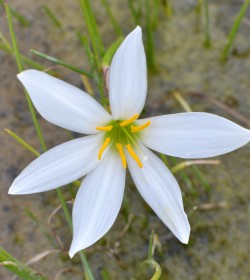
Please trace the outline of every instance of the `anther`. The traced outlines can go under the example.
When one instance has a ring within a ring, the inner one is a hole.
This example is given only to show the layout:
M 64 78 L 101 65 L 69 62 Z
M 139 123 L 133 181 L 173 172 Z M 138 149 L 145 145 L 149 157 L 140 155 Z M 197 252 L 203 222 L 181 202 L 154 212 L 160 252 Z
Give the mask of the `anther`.
M 104 151 L 107 147 L 111 140 L 111 138 L 109 137 L 107 137 L 104 142 L 99 151 L 98 156 L 98 160 L 101 160 L 102 155 Z
M 138 119 L 139 115 L 140 114 L 135 114 L 134 116 L 129 119 L 126 120 L 120 123 L 121 128 L 122 127 L 128 125 L 137 119 Z
M 127 144 L 126 147 L 128 151 L 131 156 L 136 162 L 140 168 L 143 168 L 143 165 L 139 158 L 135 152 L 132 148 L 130 144 Z
M 119 154 L 121 158 L 122 164 L 125 170 L 126 168 L 126 158 L 124 153 L 123 148 L 121 143 L 116 143 L 116 146 L 118 150 Z
M 140 126 L 131 126 L 131 132 L 134 133 L 142 130 L 149 126 L 151 124 L 150 120 L 148 121 L 142 125 Z
M 105 131 L 111 131 L 113 127 L 114 126 L 111 125 L 107 126 L 98 126 L 97 125 L 96 130 Z

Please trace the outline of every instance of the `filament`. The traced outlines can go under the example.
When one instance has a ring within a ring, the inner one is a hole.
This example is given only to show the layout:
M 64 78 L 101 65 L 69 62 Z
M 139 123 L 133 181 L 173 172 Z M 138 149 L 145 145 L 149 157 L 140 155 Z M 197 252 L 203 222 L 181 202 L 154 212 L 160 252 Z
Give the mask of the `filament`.
M 143 165 L 139 158 L 129 143 L 128 145 L 127 143 L 126 147 L 128 151 L 131 156 L 136 162 L 140 168 L 143 168 Z
M 121 143 L 116 143 L 116 146 L 118 150 L 119 154 L 121 158 L 122 164 L 125 170 L 126 168 L 126 159 L 123 148 Z
M 113 127 L 114 126 L 111 125 L 107 126 L 98 126 L 97 125 L 96 130 L 105 131 L 111 131 Z
M 142 125 L 140 126 L 131 126 L 131 132 L 134 133 L 142 130 L 146 128 L 151 124 L 150 120 L 148 121 Z
M 139 115 L 140 114 L 135 114 L 134 116 L 129 119 L 126 120 L 120 123 L 121 128 L 122 127 L 127 125 L 131 123 L 137 119 L 138 119 Z
M 107 137 L 104 142 L 99 151 L 98 156 L 98 160 L 101 160 L 102 156 L 102 155 L 104 151 L 107 147 L 109 144 L 111 140 L 111 138 L 109 137 Z

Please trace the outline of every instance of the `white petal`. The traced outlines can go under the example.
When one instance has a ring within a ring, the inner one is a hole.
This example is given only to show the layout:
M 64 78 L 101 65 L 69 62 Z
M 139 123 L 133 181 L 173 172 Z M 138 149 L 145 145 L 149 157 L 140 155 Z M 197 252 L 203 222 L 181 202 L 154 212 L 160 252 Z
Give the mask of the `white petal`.
M 9 194 L 25 194 L 36 193 L 50 190 L 69 183 L 83 176 L 92 170 L 98 164 L 98 150 L 100 149 L 103 139 L 103 135 L 98 134 L 96 135 L 88 136 L 70 141 L 57 146 L 46 152 L 40 156 L 27 166 L 14 181 L 9 191 Z
M 71 259 L 75 253 L 91 245 L 101 238 L 110 228 L 113 224 L 121 207 L 125 183 L 125 171 L 122 167 L 120 157 L 114 153 L 109 152 L 94 171 L 88 174 L 78 192 L 76 198 L 73 209 L 73 239 L 69 253 Z
M 65 82 L 43 72 L 35 70 L 26 70 L 18 75 L 18 78 L 26 88 L 38 112 L 48 121 L 62 127 L 79 133 L 90 134 L 97 133 L 96 126 L 105 125 L 110 121 L 111 117 L 98 102 L 97 102 L 90 96 L 81 90 Z
M 138 125 L 150 120 L 152 124 L 141 133 L 142 139 L 145 145 L 154 150 L 165 154 L 182 158 L 207 158 L 227 153 L 236 149 L 244 145 L 250 141 L 250 131 L 222 117 L 207 113 L 191 112 L 193 113 L 183 113 L 159 116 L 138 121 Z
M 141 28 L 138 25 L 135 30 L 128 35 L 123 42 L 115 54 L 112 61 L 110 69 L 109 91 L 110 99 L 110 103 L 112 114 L 115 119 L 127 119 L 136 114 L 140 114 L 144 106 L 147 90 L 147 76 L 146 61 L 142 38 Z
M 145 147 L 141 147 L 142 152 L 144 155 L 143 168 L 139 168 L 135 161 L 128 155 L 127 158 L 129 170 L 137 188 L 142 196 L 163 222 L 181 242 L 187 244 L 189 239 L 190 231 L 190 227 L 185 213 L 183 207 L 182 196 L 177 182 L 164 163 L 155 155 Z

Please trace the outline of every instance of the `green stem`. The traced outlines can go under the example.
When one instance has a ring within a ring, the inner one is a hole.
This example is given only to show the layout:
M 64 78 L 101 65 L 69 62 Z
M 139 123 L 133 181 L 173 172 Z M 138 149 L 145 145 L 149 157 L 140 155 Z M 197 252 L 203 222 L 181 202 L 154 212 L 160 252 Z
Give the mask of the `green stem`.
M 18 69 L 20 73 L 23 69 L 23 68 L 19 51 L 16 39 L 13 23 L 12 18 L 12 14 L 10 9 L 8 5 L 6 4 L 5 3 L 5 8 L 7 16 L 9 29 L 13 46 L 15 55 L 18 68 Z
M 80 2 L 83 12 L 87 26 L 89 35 L 93 46 L 95 56 L 98 62 L 99 62 L 98 65 L 99 67 L 100 65 L 101 58 L 105 51 L 104 52 L 104 47 L 100 36 L 98 31 L 96 22 L 93 14 L 92 11 L 89 0 L 80 0 Z
M 100 69 L 97 64 L 97 62 L 95 58 L 95 56 L 92 52 L 86 36 L 81 35 L 78 31 L 77 35 L 80 41 L 84 48 L 89 61 L 89 63 L 91 67 L 91 69 L 94 73 L 94 80 L 96 81 L 101 99 L 101 103 L 106 109 L 108 106 L 108 101 L 106 95 L 105 97 L 105 93 L 104 86 L 102 77 L 100 74 Z
M 154 231 L 152 231 L 150 235 L 149 243 L 148 254 L 148 260 L 153 260 L 154 252 L 153 246 L 154 238 Z
M 165 8 L 165 12 L 167 16 L 168 17 L 172 17 L 173 15 L 173 11 L 172 4 L 170 0 L 165 0 L 164 2 Z
M 205 40 L 204 44 L 207 48 L 211 47 L 211 43 L 210 26 L 210 18 L 209 11 L 208 0 L 204 0 L 205 16 Z
M 0 40 L 2 41 L 3 45 L 5 45 L 8 49 L 12 49 L 12 47 L 5 36 L 4 36 L 2 32 L 0 32 Z
M 10 6 L 10 10 L 14 18 L 15 17 L 17 19 L 20 24 L 20 25 L 25 26 L 29 26 L 30 24 L 30 23 L 27 19 L 27 18 L 22 15 L 18 12 L 12 8 Z M 0 0 L 0 5 L 2 5 L 4 9 L 4 4 L 5 5 L 3 1 L 4 0 Z
M 196 7 L 195 8 L 196 13 L 199 14 L 201 13 L 202 9 L 203 0 L 198 0 L 197 3 Z
M 1 49 L 7 53 L 8 53 L 14 56 L 15 58 L 15 52 L 13 48 L 5 36 L 0 31 L 0 41 L 1 39 L 2 43 L 0 43 L 0 49 Z M 32 60 L 25 56 L 20 53 L 21 60 L 22 60 L 24 64 L 27 64 L 39 70 L 43 70 L 45 67 L 38 63 Z
M 72 234 L 73 232 L 72 222 L 71 218 L 66 202 L 62 193 L 62 192 L 61 188 L 57 188 L 56 191 L 60 202 L 66 219 L 68 226 L 71 232 Z
M 37 151 L 30 145 L 15 133 L 11 131 L 8 129 L 4 129 L 5 131 L 19 143 L 32 153 L 36 156 L 38 157 L 41 154 Z
M 102 3 L 110 19 L 111 23 L 112 23 L 117 35 L 119 36 L 123 36 L 123 32 L 120 26 L 117 22 L 110 8 L 110 6 L 107 2 L 106 0 L 101 0 Z
M 159 280 L 161 276 L 161 267 L 157 262 L 152 259 L 150 260 L 146 260 L 144 263 L 148 265 L 155 270 L 153 276 L 149 279 L 152 280 Z
M 184 170 L 180 170 L 179 173 L 179 174 L 182 178 L 187 188 L 191 194 L 195 196 L 196 194 L 197 196 L 197 192 L 192 181 L 190 179 Z M 174 163 L 176 166 L 177 162 L 176 158 L 171 158 L 173 163 Z
M 152 10 L 151 23 L 152 21 L 152 27 L 154 31 L 156 30 L 158 25 L 159 19 L 159 12 L 160 4 L 161 6 L 160 0 L 154 0 Z
M 149 69 L 153 72 L 155 72 L 156 69 L 155 64 L 155 58 L 154 53 L 155 53 L 154 49 L 153 30 L 151 15 L 151 12 L 150 12 L 152 8 L 150 5 L 149 0 L 146 0 L 145 6 L 146 8 L 146 46 L 147 62 Z
M 29 26 L 30 24 L 30 22 L 22 15 L 20 13 L 13 9 L 11 9 L 12 14 L 18 21 L 22 26 Z
M 50 18 L 53 23 L 57 28 L 61 28 L 61 26 L 62 26 L 60 21 L 59 20 L 56 16 L 47 5 L 44 5 L 43 8 L 48 17 Z
M 40 52 L 35 50 L 31 49 L 31 52 L 39 56 L 55 63 L 71 70 L 77 73 L 85 75 L 89 77 L 92 77 L 92 75 L 83 70 L 76 67 L 65 62 L 61 60 L 46 54 Z
M 26 64 L 34 68 L 42 71 L 46 67 L 44 67 L 38 63 L 34 61 L 23 55 L 21 55 L 21 58 L 24 64 Z M 4 51 L 9 54 L 14 55 L 15 58 L 15 54 L 14 54 L 12 49 L 10 48 L 7 47 L 9 46 L 0 43 L 0 49 Z
M 5 8 L 7 16 L 9 29 L 10 30 L 11 38 L 14 50 L 14 52 L 18 68 L 19 72 L 21 72 L 23 71 L 23 67 L 21 57 L 19 51 L 15 34 L 13 24 L 11 11 L 8 5 L 6 4 L 5 3 Z M 25 95 L 28 105 L 37 134 L 41 145 L 44 151 L 45 149 L 46 151 L 46 147 L 44 139 L 39 125 L 37 119 L 33 105 L 31 100 L 26 90 L 25 91 Z
M 95 68 L 94 66 L 95 71 L 96 79 L 101 98 L 101 102 L 104 107 L 107 107 L 107 99 L 105 95 L 105 91 L 102 78 L 101 71 L 101 64 L 102 58 L 105 52 L 101 38 L 98 31 L 96 22 L 90 4 L 89 0 L 80 0 L 80 2 L 83 12 L 85 20 L 87 25 L 88 31 L 89 36 L 92 44 L 93 50 L 94 56 L 93 54 Z M 88 43 L 86 39 L 85 42 L 88 46 Z
M 80 251 L 79 254 L 80 258 L 85 270 L 85 276 L 86 280 L 95 280 L 94 276 L 93 275 L 87 259 L 85 254 L 84 251 Z
M 196 166 L 192 166 L 192 168 L 197 177 L 198 177 L 203 184 L 201 185 L 208 191 L 212 190 L 211 189 L 211 186 L 207 180 L 205 178 L 198 167 Z
M 250 0 L 245 0 L 245 1 L 242 6 L 234 23 L 232 27 L 229 35 L 227 44 L 226 45 L 223 50 L 221 58 L 222 61 L 226 61 L 228 58 L 231 48 L 236 36 L 241 23 L 246 13 L 248 7 L 250 3 Z
M 138 13 L 134 6 L 134 3 L 133 5 L 132 0 L 127 0 L 128 2 L 129 7 L 132 15 L 134 19 L 136 25 L 139 25 L 140 23 L 140 18 Z
M 64 214 L 71 232 L 73 235 L 73 229 L 71 216 L 68 209 L 66 202 L 62 193 L 61 188 L 57 188 L 56 191 L 61 204 L 63 209 Z M 79 253 L 81 261 L 83 265 L 85 273 L 85 278 L 89 280 L 94 280 L 94 277 L 92 273 L 86 257 L 84 252 L 82 251 L 79 252 Z

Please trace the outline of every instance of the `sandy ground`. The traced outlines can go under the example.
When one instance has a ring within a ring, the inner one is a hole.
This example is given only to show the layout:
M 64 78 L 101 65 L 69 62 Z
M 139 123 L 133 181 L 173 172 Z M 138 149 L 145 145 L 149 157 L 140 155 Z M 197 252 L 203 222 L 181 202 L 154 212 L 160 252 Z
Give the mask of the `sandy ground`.
M 164 279 L 230 279 L 250 279 L 249 261 L 250 239 L 249 199 L 250 201 L 249 174 L 250 145 L 235 152 L 219 158 L 223 163 L 218 167 L 206 167 L 202 168 L 212 186 L 212 191 L 206 192 L 198 183 L 197 196 L 193 197 L 183 184 L 184 199 L 192 230 L 190 245 L 186 247 L 181 245 L 175 238 L 169 237 L 169 233 L 163 225 L 144 203 L 133 186 L 128 186 L 123 209 L 114 227 L 106 237 L 89 251 L 89 258 L 98 279 L 102 279 L 100 273 L 105 268 L 110 271 L 111 279 L 132 279 L 136 274 L 138 263 L 146 258 L 148 239 L 151 230 L 155 229 L 162 243 L 163 253 L 156 258 L 163 270 Z M 245 20 L 240 30 L 233 56 L 226 64 L 219 63 L 220 51 L 224 44 L 240 2 L 216 4 L 211 4 L 211 19 L 213 48 L 209 50 L 203 48 L 204 37 L 202 20 L 193 11 L 193 1 L 188 1 L 186 5 L 181 5 L 180 1 L 176 1 L 175 15 L 170 21 L 161 16 L 158 31 L 155 35 L 156 47 L 157 75 L 151 75 L 149 81 L 149 95 L 145 115 L 183 111 L 181 107 L 168 97 L 172 91 L 178 89 L 184 94 L 191 91 L 206 94 L 219 99 L 244 116 L 250 118 L 249 75 L 250 66 L 249 47 L 249 21 Z M 51 249 L 51 245 L 34 221 L 28 216 L 26 210 L 31 211 L 46 229 L 48 217 L 58 204 L 55 192 L 26 196 L 8 196 L 7 191 L 13 180 L 19 173 L 34 157 L 5 133 L 4 128 L 11 129 L 40 151 L 39 144 L 28 109 L 22 87 L 16 78 L 17 68 L 14 58 L 0 51 L 0 141 L 1 148 L 0 172 L 0 245 L 24 262 L 41 252 Z M 31 48 L 53 55 L 80 67 L 88 67 L 84 53 L 75 35 L 75 31 L 79 30 L 84 33 L 86 29 L 79 5 L 69 0 L 48 2 L 50 1 L 13 0 L 8 2 L 31 22 L 29 27 L 21 27 L 16 20 L 14 22 L 20 48 L 22 52 L 49 67 L 51 63 L 37 58 L 29 52 Z M 60 269 L 72 266 L 66 254 L 58 257 L 53 254 L 33 266 L 52 280 Z M 48 148 L 68 140 L 68 135 L 62 130 L 39 118 Z M 115 37 L 112 27 L 98 1 L 93 2 L 104 43 L 108 45 Z M 112 1 L 112 8 L 126 33 L 133 28 L 132 18 L 128 19 L 128 10 L 123 1 Z M 199 99 L 189 98 L 193 109 L 216 113 L 244 125 L 231 115 L 220 109 L 213 104 Z M 63 20 L 63 30 L 58 30 L 48 18 L 42 8 L 45 3 Z M 63 79 L 82 88 L 80 76 L 60 67 L 56 69 Z M 66 250 L 70 243 L 70 235 L 62 216 L 55 225 L 62 236 Z M 219 203 L 225 202 L 225 208 L 206 211 L 192 211 L 193 207 L 205 203 Z M 128 233 L 121 239 L 119 235 L 126 223 L 125 213 L 128 206 L 130 211 L 135 217 Z M 1 7 L 0 12 L 0 30 L 8 37 L 8 29 L 4 12 Z M 0 268 L 0 279 L 10 279 L 10 274 L 4 268 Z M 81 271 L 77 258 L 73 263 L 73 269 Z M 73 279 L 82 279 L 82 275 L 68 274 Z M 135 279 L 143 279 L 139 276 Z

